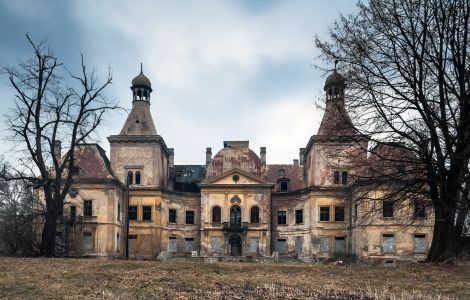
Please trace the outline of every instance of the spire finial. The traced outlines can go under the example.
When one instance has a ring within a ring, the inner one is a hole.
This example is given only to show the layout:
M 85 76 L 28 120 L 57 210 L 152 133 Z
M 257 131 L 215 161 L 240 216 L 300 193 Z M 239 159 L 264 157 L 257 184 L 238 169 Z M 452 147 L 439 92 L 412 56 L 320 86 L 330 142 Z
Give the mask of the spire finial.
M 143 65 L 141 61 L 141 73 L 143 73 Z M 336 70 L 336 67 L 335 68 Z
M 336 71 L 338 62 L 339 62 L 337 58 L 334 62 L 335 65 L 334 70 L 335 71 Z

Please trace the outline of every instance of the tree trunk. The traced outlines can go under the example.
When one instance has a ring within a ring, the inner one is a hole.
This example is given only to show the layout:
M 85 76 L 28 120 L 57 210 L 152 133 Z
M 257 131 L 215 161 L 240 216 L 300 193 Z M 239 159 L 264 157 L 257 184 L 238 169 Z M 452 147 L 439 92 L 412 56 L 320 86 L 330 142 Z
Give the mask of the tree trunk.
M 435 207 L 435 217 L 432 243 L 427 258 L 427 262 L 452 262 L 452 259 L 458 255 L 459 249 L 459 234 L 456 232 L 454 222 L 455 214 L 453 210 L 445 210 L 441 205 Z
M 46 212 L 45 222 L 43 227 L 41 244 L 40 255 L 50 257 L 55 255 L 55 241 L 57 226 L 57 215 L 54 211 L 52 212 Z

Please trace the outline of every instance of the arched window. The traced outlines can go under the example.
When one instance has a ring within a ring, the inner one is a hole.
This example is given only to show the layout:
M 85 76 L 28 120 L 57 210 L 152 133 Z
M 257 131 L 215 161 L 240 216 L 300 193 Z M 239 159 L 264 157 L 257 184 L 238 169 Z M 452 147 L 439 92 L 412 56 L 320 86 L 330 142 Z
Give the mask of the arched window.
M 128 171 L 127 176 L 127 182 L 129 185 L 133 184 L 133 173 L 132 171 Z
M 259 208 L 255 206 L 256 207 L 252 207 L 250 213 L 250 222 L 253 223 L 259 223 Z
M 230 210 L 230 224 L 233 225 L 241 225 L 241 209 L 240 207 L 235 205 L 236 206 L 232 206 Z
M 342 184 L 345 185 L 348 183 L 348 172 L 344 171 L 343 171 L 341 175 L 342 175 Z
M 339 171 L 334 171 L 334 184 L 339 184 L 340 182 L 340 175 Z
M 212 208 L 212 223 L 220 223 L 221 221 L 221 211 L 220 207 L 216 206 Z
M 140 184 L 141 182 L 141 173 L 140 171 L 136 171 L 135 176 L 135 184 Z

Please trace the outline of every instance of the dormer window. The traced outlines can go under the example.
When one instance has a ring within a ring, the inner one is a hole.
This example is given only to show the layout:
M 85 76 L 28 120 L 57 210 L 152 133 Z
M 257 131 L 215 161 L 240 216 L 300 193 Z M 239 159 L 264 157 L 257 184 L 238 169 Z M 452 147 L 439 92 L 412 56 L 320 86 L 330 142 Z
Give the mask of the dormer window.
M 277 183 L 278 183 L 278 191 L 283 192 L 285 192 L 289 190 L 289 185 L 290 179 L 283 177 L 285 178 L 280 178 Z
M 279 177 L 281 178 L 286 177 L 286 171 L 284 169 L 280 169 L 278 172 Z

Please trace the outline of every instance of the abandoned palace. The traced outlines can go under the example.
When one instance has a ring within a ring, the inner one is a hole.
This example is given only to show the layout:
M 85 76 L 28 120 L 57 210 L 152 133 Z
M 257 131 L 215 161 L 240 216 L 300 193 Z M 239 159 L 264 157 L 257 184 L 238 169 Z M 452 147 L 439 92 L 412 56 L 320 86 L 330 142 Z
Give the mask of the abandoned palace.
M 224 257 L 230 256 L 255 257 L 307 257 L 319 259 L 345 255 L 366 259 L 419 259 L 425 257 L 432 238 L 432 211 L 411 202 L 409 207 L 395 207 L 392 202 L 381 202 L 373 218 L 367 213 L 370 201 L 355 201 L 354 176 L 365 170 L 353 167 L 372 159 L 367 153 L 368 138 L 353 127 L 344 104 L 346 79 L 335 70 L 327 78 L 325 84 L 325 111 L 317 133 L 311 136 L 292 164 L 266 164 L 267 148 L 261 147 L 258 152 L 251 149 L 248 141 L 224 141 L 221 149 L 214 156 L 211 148 L 205 149 L 205 164 L 189 165 L 174 165 L 174 149 L 168 148 L 162 136 L 158 134 L 150 110 L 152 89 L 150 80 L 141 72 L 132 81 L 132 108 L 119 134 L 109 136 L 110 156 L 97 144 L 80 145 L 75 154 L 77 170 L 74 184 L 66 198 L 62 217 L 59 221 L 56 239 L 66 256 L 125 257 L 127 248 L 130 258 L 156 258 L 160 253 L 175 256 Z M 384 144 L 381 151 L 388 151 L 394 144 Z M 421 222 L 415 223 L 406 220 L 420 217 Z M 58 156 L 61 150 L 59 143 L 55 150 Z M 371 194 L 382 192 L 370 190 Z

